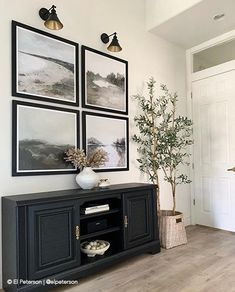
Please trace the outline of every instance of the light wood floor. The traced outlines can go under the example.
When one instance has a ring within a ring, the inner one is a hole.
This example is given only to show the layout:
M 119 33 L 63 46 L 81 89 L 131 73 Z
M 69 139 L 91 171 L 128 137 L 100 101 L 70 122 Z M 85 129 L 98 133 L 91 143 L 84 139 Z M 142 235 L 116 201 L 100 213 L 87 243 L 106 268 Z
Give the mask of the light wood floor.
M 79 285 L 71 287 L 65 287 L 51 291 L 82 292 L 180 292 L 231 292 L 235 291 L 235 233 L 217 230 L 200 226 L 187 226 L 188 244 L 168 250 L 164 250 L 160 253 L 155 255 L 145 254 L 138 256 L 99 273 L 93 276 L 82 279 Z

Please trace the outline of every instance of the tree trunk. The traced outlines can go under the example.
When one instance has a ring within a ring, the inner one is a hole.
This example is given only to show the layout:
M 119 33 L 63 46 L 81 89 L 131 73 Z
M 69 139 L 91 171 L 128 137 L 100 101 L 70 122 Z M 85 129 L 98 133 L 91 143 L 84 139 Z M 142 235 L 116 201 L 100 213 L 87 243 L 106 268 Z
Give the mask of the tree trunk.
M 156 190 L 157 198 L 157 213 L 160 214 L 160 187 L 158 174 L 156 178 L 157 184 Z
M 176 207 L 176 197 L 175 194 L 176 196 L 176 191 L 175 187 L 176 187 L 174 182 L 172 180 L 171 182 L 172 195 L 173 201 L 173 210 L 172 208 L 173 217 L 175 215 Z
M 175 191 L 175 186 L 173 186 L 172 195 L 173 193 L 173 215 L 175 215 L 176 207 L 176 198 L 175 194 L 176 196 Z

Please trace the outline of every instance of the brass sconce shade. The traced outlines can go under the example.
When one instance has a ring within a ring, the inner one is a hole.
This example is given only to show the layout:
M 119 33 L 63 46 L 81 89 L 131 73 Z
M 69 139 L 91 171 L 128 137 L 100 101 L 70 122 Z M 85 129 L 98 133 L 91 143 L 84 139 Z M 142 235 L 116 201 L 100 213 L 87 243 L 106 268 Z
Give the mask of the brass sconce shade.
M 117 38 L 117 34 L 115 31 L 113 34 L 109 35 L 105 34 L 107 33 L 102 33 L 101 38 L 102 42 L 106 44 L 110 41 L 110 36 L 114 35 L 113 36 L 113 38 L 111 42 L 107 48 L 109 51 L 114 52 L 119 52 L 123 49 L 122 48 L 119 43 Z
M 49 10 L 45 8 L 41 8 L 39 11 L 39 14 L 41 18 L 45 21 L 44 24 L 48 29 L 55 30 L 59 30 L 63 28 L 63 24 L 61 22 L 58 17 L 55 9 L 56 7 L 57 6 L 53 5 L 52 6 Z

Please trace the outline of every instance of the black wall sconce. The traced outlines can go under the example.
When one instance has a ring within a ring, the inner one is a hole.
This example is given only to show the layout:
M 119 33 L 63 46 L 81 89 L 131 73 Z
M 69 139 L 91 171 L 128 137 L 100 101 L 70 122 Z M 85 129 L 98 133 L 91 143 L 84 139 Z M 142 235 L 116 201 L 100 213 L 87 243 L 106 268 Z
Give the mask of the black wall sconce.
M 44 24 L 48 29 L 55 30 L 59 30 L 63 28 L 63 24 L 61 22 L 58 17 L 55 9 L 56 7 L 57 6 L 53 5 L 52 6 L 50 9 L 42 8 L 39 10 L 39 14 L 41 18 L 45 21 Z
M 106 44 L 110 41 L 110 37 L 113 36 L 113 38 L 111 42 L 107 48 L 109 51 L 114 52 L 118 52 L 122 50 L 122 48 L 119 43 L 117 38 L 117 34 L 115 31 L 113 34 L 109 35 L 105 33 L 103 33 L 101 34 L 101 38 L 102 42 Z

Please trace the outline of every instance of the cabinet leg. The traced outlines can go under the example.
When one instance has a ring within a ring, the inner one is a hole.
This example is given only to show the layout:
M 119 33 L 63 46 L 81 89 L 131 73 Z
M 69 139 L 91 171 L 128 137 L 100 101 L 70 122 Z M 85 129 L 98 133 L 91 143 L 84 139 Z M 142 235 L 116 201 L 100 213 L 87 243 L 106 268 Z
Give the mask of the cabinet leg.
M 153 255 L 159 253 L 161 250 L 160 245 L 157 245 L 153 248 L 152 249 L 149 253 Z

